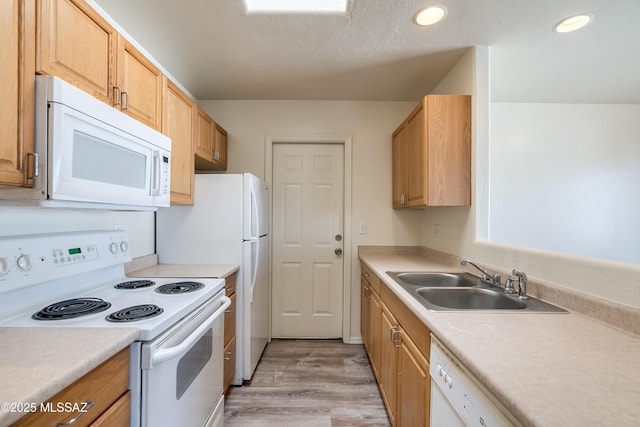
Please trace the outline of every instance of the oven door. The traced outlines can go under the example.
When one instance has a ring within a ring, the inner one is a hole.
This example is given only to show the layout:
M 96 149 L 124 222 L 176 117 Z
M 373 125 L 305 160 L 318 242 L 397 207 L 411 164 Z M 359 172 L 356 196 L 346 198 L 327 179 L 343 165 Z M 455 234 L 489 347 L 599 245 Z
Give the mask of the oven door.
M 169 152 L 162 150 L 148 142 L 81 112 L 58 103 L 50 103 L 48 134 L 49 166 L 48 193 L 50 198 L 54 200 L 101 203 L 147 207 L 169 206 Z
M 153 341 L 142 344 L 141 353 L 142 380 L 141 389 L 141 425 L 149 427 L 168 426 L 201 427 L 210 420 L 216 406 L 221 404 L 223 392 L 223 315 L 231 300 L 221 292 Z

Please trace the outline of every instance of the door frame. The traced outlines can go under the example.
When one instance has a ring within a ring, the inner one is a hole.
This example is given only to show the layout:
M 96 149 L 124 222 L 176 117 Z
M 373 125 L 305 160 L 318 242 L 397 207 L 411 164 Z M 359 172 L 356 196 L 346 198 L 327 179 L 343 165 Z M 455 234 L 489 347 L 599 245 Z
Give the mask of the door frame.
M 339 144 L 344 146 L 344 177 L 343 238 L 344 242 L 343 249 L 343 276 L 342 339 L 344 343 L 351 343 L 351 283 L 352 245 L 351 203 L 352 173 L 352 136 L 340 134 L 306 134 L 308 135 L 266 136 L 265 145 L 265 179 L 271 189 L 273 182 L 273 149 L 275 144 Z M 271 230 L 273 230 L 273 191 L 270 195 Z M 272 249 L 274 239 L 271 238 Z

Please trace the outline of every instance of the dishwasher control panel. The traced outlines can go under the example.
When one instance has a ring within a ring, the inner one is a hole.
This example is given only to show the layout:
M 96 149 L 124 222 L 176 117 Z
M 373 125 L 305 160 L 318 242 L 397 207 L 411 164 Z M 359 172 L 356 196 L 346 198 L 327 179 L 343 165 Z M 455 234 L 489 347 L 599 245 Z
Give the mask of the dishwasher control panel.
M 430 375 L 432 379 L 432 387 L 437 386 L 446 400 L 442 399 L 432 400 L 431 415 L 442 413 L 441 409 L 433 406 L 438 405 L 451 405 L 447 410 L 453 409 L 466 425 L 473 427 L 477 426 L 482 427 L 512 426 L 514 425 L 478 386 L 467 375 L 461 363 L 455 359 L 447 352 L 439 341 L 432 339 L 431 343 L 430 364 Z M 432 419 L 432 425 L 439 425 L 438 421 Z

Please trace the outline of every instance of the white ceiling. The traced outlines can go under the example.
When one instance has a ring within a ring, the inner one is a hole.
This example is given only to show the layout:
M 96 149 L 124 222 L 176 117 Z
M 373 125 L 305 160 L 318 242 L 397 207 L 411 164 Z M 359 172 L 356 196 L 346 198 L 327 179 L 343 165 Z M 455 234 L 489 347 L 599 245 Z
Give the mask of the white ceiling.
M 411 101 L 429 93 L 470 46 L 491 45 L 492 99 L 506 101 L 553 102 L 609 102 L 640 103 L 640 0 L 349 0 L 349 13 L 337 15 L 247 15 L 242 0 L 93 0 L 101 7 L 198 99 L 279 99 Z M 446 20 L 434 26 L 419 28 L 412 23 L 412 17 L 419 8 L 437 2 L 448 9 Z M 551 30 L 560 19 L 582 12 L 592 13 L 595 18 L 591 25 L 576 33 L 560 35 Z

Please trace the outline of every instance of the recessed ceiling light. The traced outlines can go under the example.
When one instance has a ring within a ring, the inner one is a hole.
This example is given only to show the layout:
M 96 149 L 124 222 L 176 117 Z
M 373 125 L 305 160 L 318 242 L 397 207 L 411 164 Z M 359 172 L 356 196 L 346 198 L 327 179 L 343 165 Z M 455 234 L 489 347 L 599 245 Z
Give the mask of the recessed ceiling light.
M 446 15 L 446 9 L 442 6 L 433 5 L 421 9 L 415 14 L 413 20 L 417 25 L 422 26 L 427 26 L 432 25 L 442 20 Z
M 564 33 L 571 32 L 579 29 L 585 26 L 591 22 L 593 16 L 586 14 L 581 14 L 573 16 L 564 19 L 555 25 L 555 32 Z
M 244 0 L 245 5 L 248 13 L 342 13 L 346 12 L 348 0 Z

